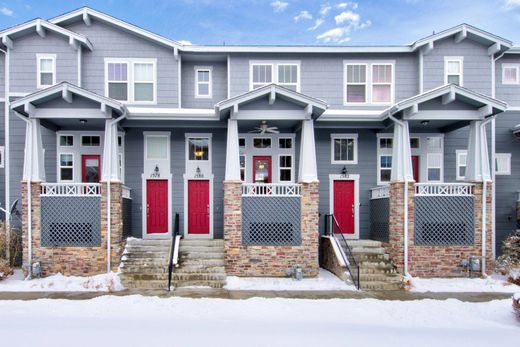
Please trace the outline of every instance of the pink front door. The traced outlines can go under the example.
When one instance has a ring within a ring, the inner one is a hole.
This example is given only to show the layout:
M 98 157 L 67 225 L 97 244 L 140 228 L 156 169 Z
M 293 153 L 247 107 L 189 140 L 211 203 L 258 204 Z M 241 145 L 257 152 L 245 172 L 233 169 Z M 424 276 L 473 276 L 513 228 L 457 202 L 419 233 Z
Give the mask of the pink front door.
M 188 234 L 201 234 L 210 235 L 210 228 L 209 211 L 210 207 L 209 192 L 209 180 L 190 180 L 188 183 Z
M 355 198 L 354 181 L 348 180 L 335 180 L 333 188 L 333 213 L 341 229 L 344 234 L 355 234 L 355 225 L 354 208 Z
M 147 200 L 147 234 L 164 234 L 168 233 L 168 180 L 147 180 L 147 189 L 146 194 Z

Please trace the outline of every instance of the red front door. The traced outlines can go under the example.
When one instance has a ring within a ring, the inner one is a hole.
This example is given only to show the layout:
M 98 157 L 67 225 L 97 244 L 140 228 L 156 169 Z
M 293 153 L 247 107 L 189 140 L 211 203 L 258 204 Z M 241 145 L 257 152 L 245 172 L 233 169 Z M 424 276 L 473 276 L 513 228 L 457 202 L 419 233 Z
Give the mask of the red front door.
M 82 182 L 87 183 L 97 183 L 100 181 L 101 171 L 101 162 L 100 155 L 82 155 Z
M 355 234 L 355 227 L 354 206 L 355 200 L 354 181 L 348 180 L 337 180 L 333 182 L 334 186 L 333 189 L 334 193 L 333 200 L 333 213 L 341 229 L 344 234 Z
M 146 194 L 147 200 L 147 234 L 164 234 L 168 232 L 168 180 L 147 180 L 147 190 Z
M 271 156 L 253 156 L 253 183 L 272 183 L 271 170 Z
M 413 177 L 415 182 L 419 182 L 419 156 L 413 156 L 411 157 L 412 161 Z
M 210 209 L 209 192 L 209 180 L 190 180 L 188 183 L 188 234 L 209 234 L 210 230 L 209 209 Z

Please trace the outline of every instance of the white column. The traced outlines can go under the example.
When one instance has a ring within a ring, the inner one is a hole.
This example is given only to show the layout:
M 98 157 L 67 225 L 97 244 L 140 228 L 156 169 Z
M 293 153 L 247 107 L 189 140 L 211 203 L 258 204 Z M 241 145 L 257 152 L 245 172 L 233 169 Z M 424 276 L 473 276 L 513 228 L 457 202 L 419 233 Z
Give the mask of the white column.
M 466 175 L 465 179 L 468 181 L 489 181 L 491 178 L 489 163 L 489 159 L 487 142 L 486 129 L 482 121 L 472 121 L 470 124 L 470 129 L 467 153 L 466 171 Z
M 28 119 L 26 125 L 25 153 L 24 162 L 23 179 L 26 181 L 38 181 L 42 182 L 45 181 L 44 158 L 40 119 Z
M 120 181 L 119 173 L 119 158 L 118 156 L 119 152 L 118 139 L 117 128 L 117 124 L 112 120 L 105 120 L 105 132 L 103 153 L 102 176 L 102 181 Z
M 226 156 L 226 160 L 225 181 L 240 181 L 240 157 L 239 150 L 238 127 L 238 123 L 236 119 L 228 119 L 227 138 Z
M 316 154 L 314 131 L 314 124 L 312 119 L 308 120 L 302 120 L 301 139 L 300 149 L 299 172 L 299 182 L 303 182 L 307 183 L 311 182 L 318 181 L 317 171 Z
M 401 121 L 399 122 L 394 122 L 393 148 L 392 155 L 392 160 L 391 181 L 408 181 L 413 180 L 413 173 L 411 157 L 410 139 L 408 121 Z

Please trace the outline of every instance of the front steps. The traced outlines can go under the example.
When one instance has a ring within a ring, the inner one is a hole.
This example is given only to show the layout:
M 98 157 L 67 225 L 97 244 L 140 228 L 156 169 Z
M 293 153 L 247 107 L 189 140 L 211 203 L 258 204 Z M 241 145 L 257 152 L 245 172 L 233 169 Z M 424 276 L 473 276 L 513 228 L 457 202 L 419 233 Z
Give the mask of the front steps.
M 391 262 L 389 255 L 385 251 L 380 241 L 366 240 L 346 240 L 360 268 L 360 288 L 370 290 L 396 290 L 401 289 L 401 278 L 395 267 Z M 340 245 L 345 248 L 344 242 L 340 240 Z

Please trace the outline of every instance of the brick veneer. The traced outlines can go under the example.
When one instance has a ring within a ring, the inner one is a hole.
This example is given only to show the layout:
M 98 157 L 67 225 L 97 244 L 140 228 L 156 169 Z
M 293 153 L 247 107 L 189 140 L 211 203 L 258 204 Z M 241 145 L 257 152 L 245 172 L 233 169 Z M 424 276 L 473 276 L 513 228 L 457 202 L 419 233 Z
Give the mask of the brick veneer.
M 454 277 L 467 275 L 464 269 L 459 266 L 462 261 L 472 256 L 482 256 L 482 182 L 469 182 L 474 184 L 475 207 L 474 211 L 475 225 L 474 244 L 470 246 L 419 246 L 414 244 L 414 183 L 409 183 L 408 204 L 408 271 L 412 276 L 431 277 Z M 384 244 L 399 272 L 404 273 L 404 235 L 403 231 L 404 215 L 404 182 L 391 182 L 390 187 L 390 213 L 389 242 Z M 488 274 L 492 272 L 492 212 L 491 208 L 492 190 L 492 184 L 488 183 L 487 189 L 486 250 L 486 270 Z
M 41 227 L 40 223 L 41 201 L 41 183 L 32 181 L 31 185 L 32 201 L 32 242 L 33 262 L 40 262 L 43 277 L 60 272 L 65 275 L 92 275 L 106 272 L 107 242 L 107 183 L 101 183 L 101 245 L 97 247 L 41 247 Z M 111 269 L 116 270 L 119 265 L 121 256 L 124 246 L 122 238 L 122 184 L 112 182 L 111 187 L 112 196 L 111 221 Z M 23 216 L 22 225 L 23 233 L 22 237 L 23 247 L 23 263 L 28 265 L 28 228 L 27 183 L 22 181 L 22 212 Z
M 333 273 L 340 278 L 345 281 L 351 279 L 346 275 L 347 268 L 339 264 L 338 258 L 335 253 L 332 243 L 332 239 L 327 236 L 322 236 L 321 240 L 322 260 L 321 264 L 323 268 Z
M 319 263 L 318 257 L 319 245 L 318 240 L 319 236 L 318 225 L 319 182 L 302 183 L 301 212 L 301 232 L 302 244 L 298 246 L 242 246 L 241 223 L 241 181 L 224 181 L 224 229 L 225 251 L 225 267 L 228 275 L 243 276 L 262 276 L 283 277 L 287 276 L 287 270 L 298 265 L 302 266 L 305 277 L 313 277 L 318 275 Z

